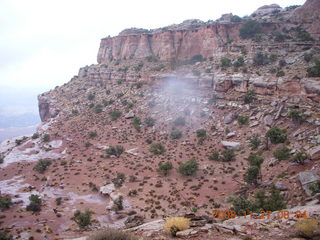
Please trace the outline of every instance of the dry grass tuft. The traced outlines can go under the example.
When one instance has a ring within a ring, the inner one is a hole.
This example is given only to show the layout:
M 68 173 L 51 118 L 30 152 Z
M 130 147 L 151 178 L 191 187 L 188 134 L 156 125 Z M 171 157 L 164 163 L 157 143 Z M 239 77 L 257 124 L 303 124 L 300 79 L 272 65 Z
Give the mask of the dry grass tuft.
M 169 217 L 164 224 L 164 231 L 169 234 L 173 236 L 176 236 L 176 234 L 178 231 L 182 231 L 188 229 L 190 225 L 190 221 L 188 218 L 180 217 Z

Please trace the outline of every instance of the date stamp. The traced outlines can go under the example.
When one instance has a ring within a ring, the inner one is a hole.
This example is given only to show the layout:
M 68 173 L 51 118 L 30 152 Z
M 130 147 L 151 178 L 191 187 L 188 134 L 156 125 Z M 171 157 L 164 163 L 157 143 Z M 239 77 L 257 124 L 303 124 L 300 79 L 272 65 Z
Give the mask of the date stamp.
M 236 211 L 232 210 L 213 210 L 212 213 L 212 219 L 223 219 L 225 220 L 239 218 L 241 217 L 253 219 L 285 219 L 298 218 L 296 219 L 308 218 L 308 214 L 307 211 L 300 211 L 290 212 L 286 210 L 280 210 L 275 212 L 269 211 L 251 212 L 253 211 L 242 211 L 238 215 Z

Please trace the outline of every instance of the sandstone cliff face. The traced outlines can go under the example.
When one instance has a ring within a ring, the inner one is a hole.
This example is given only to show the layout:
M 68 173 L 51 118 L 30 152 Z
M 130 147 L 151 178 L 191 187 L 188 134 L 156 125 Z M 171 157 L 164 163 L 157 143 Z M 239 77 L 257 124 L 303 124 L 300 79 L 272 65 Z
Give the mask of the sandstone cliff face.
M 49 97 L 46 96 L 46 93 L 45 93 L 38 96 L 38 105 L 40 118 L 43 122 L 48 120 L 57 116 L 59 112 L 60 111 L 53 106 L 53 105 L 55 101 Z
M 205 57 L 209 57 L 217 53 L 222 50 L 224 43 L 230 40 L 235 41 L 239 40 L 239 29 L 242 24 L 236 23 L 224 24 L 214 23 L 210 24 L 204 25 L 197 29 L 181 30 L 167 30 L 153 33 L 143 34 L 134 34 L 124 35 L 122 34 L 116 37 L 108 37 L 101 40 L 100 46 L 97 59 L 98 63 L 107 62 L 113 59 L 120 59 L 143 58 L 150 56 L 157 56 L 160 60 L 179 59 L 188 59 L 195 55 L 200 54 Z

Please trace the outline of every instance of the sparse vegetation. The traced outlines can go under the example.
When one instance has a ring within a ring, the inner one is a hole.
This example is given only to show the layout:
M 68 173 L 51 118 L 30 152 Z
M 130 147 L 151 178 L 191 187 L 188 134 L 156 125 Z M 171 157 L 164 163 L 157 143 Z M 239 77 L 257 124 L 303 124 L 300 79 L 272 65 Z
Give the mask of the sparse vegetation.
M 48 134 L 44 134 L 42 138 L 42 141 L 45 142 L 49 142 L 50 140 L 50 135 Z
M 93 138 L 97 136 L 97 132 L 95 131 L 90 131 L 88 135 L 90 138 Z
M 30 204 L 29 202 L 29 206 L 28 204 L 26 208 L 27 211 L 40 212 L 41 210 L 42 200 L 38 195 L 32 194 L 29 198 Z
M 182 132 L 178 130 L 173 130 L 170 135 L 171 139 L 180 139 L 182 136 Z
M 32 139 L 36 139 L 39 138 L 39 133 L 35 133 L 32 135 Z
M 249 92 L 248 90 L 244 96 L 244 103 L 247 104 L 251 103 L 255 98 L 256 94 L 254 90 L 249 90 Z
M 119 229 L 115 229 L 107 228 L 108 229 L 98 231 L 90 236 L 89 236 L 88 240 L 136 240 L 138 239 L 134 237 L 128 233 L 123 231 Z
M 178 231 L 182 231 L 188 229 L 190 226 L 190 221 L 188 218 L 180 217 L 169 217 L 165 222 L 164 227 L 164 231 L 172 236 L 176 236 L 176 234 Z
M 90 101 L 94 99 L 95 98 L 95 94 L 91 93 L 90 93 L 87 98 L 89 99 L 87 100 L 91 100 Z
M 12 205 L 13 204 L 10 196 L 0 196 L 0 209 L 3 211 L 10 208 Z
M 274 157 L 279 160 L 286 160 L 290 158 L 290 149 L 288 147 L 284 146 L 277 148 L 273 154 Z
M 299 152 L 295 154 L 291 160 L 293 162 L 297 163 L 301 165 L 303 165 L 306 159 L 307 160 L 309 158 L 308 154 L 307 154 L 304 152 Z
M 114 183 L 115 187 L 121 187 L 123 184 L 125 180 L 125 175 L 123 173 L 117 172 L 117 176 L 111 181 Z
M 241 126 L 247 124 L 248 124 L 249 118 L 249 116 L 243 115 L 239 115 L 237 119 L 239 125 Z
M 77 223 L 81 230 L 92 224 L 92 222 L 91 217 L 93 212 L 91 210 L 87 209 L 83 212 L 79 211 L 81 210 L 76 210 L 72 219 Z
M 299 221 L 296 222 L 294 226 L 297 234 L 300 238 L 301 237 L 308 239 L 318 239 L 319 233 L 320 220 L 319 219 L 307 218 L 308 219 L 303 219 Z
M 123 146 L 118 145 L 116 146 L 109 146 L 108 150 L 107 148 L 106 151 L 108 156 L 114 156 L 118 158 L 124 151 L 125 150 Z
M 233 150 L 227 149 L 223 150 L 221 153 L 220 160 L 223 162 L 229 162 L 234 161 L 236 160 L 236 156 Z
M 141 128 L 141 119 L 140 118 L 135 116 L 133 119 L 132 123 L 135 129 L 139 132 L 140 132 Z
M 150 146 L 149 151 L 152 153 L 156 155 L 160 155 L 164 153 L 165 151 L 165 147 L 160 143 L 154 143 Z
M 247 139 L 250 141 L 250 146 L 252 150 L 254 150 L 258 148 L 261 144 L 262 142 L 260 138 L 260 135 L 256 133 L 252 135 Z
M 318 180 L 314 182 L 309 185 L 309 188 L 312 192 L 312 196 L 318 193 L 320 193 L 320 180 Z
M 289 111 L 288 116 L 288 117 L 292 119 L 294 123 L 299 124 L 301 124 L 306 121 L 306 116 L 302 113 L 299 111 L 295 109 L 293 109 Z
M 145 123 L 147 127 L 153 127 L 156 121 L 154 118 L 150 117 L 149 117 L 145 119 Z
M 165 176 L 166 176 L 170 173 L 169 172 L 173 167 L 172 163 L 170 162 L 167 162 L 163 163 L 159 163 L 158 172 Z
M 268 55 L 261 52 L 257 52 L 259 53 L 256 53 L 253 59 L 253 65 L 257 67 L 259 66 L 263 66 L 268 64 L 269 62 L 269 60 Z
M 197 172 L 198 168 L 198 164 L 196 159 L 195 158 L 191 158 L 191 159 L 185 162 L 181 163 L 180 163 L 178 171 L 183 175 L 188 176 L 194 175 Z
M 231 65 L 231 60 L 229 58 L 225 57 L 224 57 L 220 59 L 221 67 L 224 68 L 232 66 Z
M 33 170 L 34 170 L 40 173 L 44 173 L 45 171 L 48 167 L 49 166 L 51 165 L 52 161 L 49 159 L 40 159 L 34 167 Z
M 219 161 L 220 159 L 220 153 L 218 151 L 214 151 L 212 152 L 211 152 L 209 156 L 208 155 L 209 160 Z
M 318 59 L 316 60 L 315 61 L 315 65 L 311 67 L 307 68 L 307 76 L 310 77 L 320 77 L 320 60 Z
M 114 110 L 110 112 L 109 113 L 110 116 L 112 121 L 116 121 L 122 114 L 122 112 L 117 110 Z
M 286 129 L 281 129 L 277 127 L 272 127 L 267 131 L 266 136 L 270 139 L 271 143 L 276 144 L 280 143 L 284 143 L 287 139 Z

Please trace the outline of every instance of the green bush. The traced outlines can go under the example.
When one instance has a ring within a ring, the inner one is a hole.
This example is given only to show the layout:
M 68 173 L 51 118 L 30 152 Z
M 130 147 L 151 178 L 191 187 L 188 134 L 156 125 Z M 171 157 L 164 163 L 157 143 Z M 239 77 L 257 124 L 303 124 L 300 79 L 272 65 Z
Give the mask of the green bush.
M 50 135 L 48 134 L 44 134 L 42 138 L 42 141 L 45 142 L 49 142 L 50 140 Z
M 251 149 L 254 150 L 258 148 L 261 144 L 262 142 L 260 138 L 260 135 L 256 133 L 252 135 L 247 139 L 249 140 Z
M 231 60 L 229 58 L 225 57 L 224 57 L 220 59 L 221 65 L 221 67 L 225 68 L 226 67 L 230 67 L 231 65 Z
M 156 120 L 153 118 L 151 117 L 149 117 L 145 119 L 145 123 L 147 127 L 153 127 L 155 123 Z
M 165 176 L 167 176 L 169 172 L 173 167 L 172 163 L 170 162 L 166 162 L 164 163 L 159 163 L 158 172 Z
M 35 133 L 32 135 L 32 139 L 36 139 L 39 138 L 39 133 Z
M 90 93 L 87 98 L 89 99 L 87 100 L 93 100 L 95 98 L 95 94 L 91 93 Z
M 309 157 L 309 155 L 304 152 L 299 152 L 295 154 L 291 160 L 293 162 L 303 165 L 306 159 L 307 160 Z
M 189 60 L 190 64 L 195 64 L 193 63 L 205 61 L 205 58 L 200 54 L 196 55 L 195 55 Z
M 138 72 L 143 68 L 144 64 L 145 63 L 141 62 L 139 64 L 134 67 L 134 70 Z
M 37 164 L 33 167 L 33 171 L 34 170 L 40 173 L 44 173 L 48 166 L 50 166 L 52 162 L 50 159 L 42 159 L 38 160 Z
M 301 124 L 306 121 L 306 116 L 302 113 L 299 111 L 295 109 L 293 109 L 289 111 L 288 116 L 290 118 L 294 121 L 292 122 L 298 123 L 296 124 Z
M 254 90 L 248 90 L 244 96 L 244 103 L 247 104 L 251 103 L 255 98 L 256 94 Z
M 259 169 L 264 161 L 264 158 L 261 156 L 256 155 L 258 154 L 251 153 L 247 159 L 248 163 L 249 161 L 250 166 L 257 166 Z
M 306 62 L 310 62 L 313 58 L 313 53 L 305 53 L 304 55 L 304 59 Z
M 262 28 L 260 23 L 259 22 L 255 20 L 250 19 L 248 20 L 247 20 L 239 30 L 240 36 L 241 38 L 246 39 L 255 37 L 255 35 L 260 34 L 262 32 Z
M 261 52 L 257 52 L 259 53 L 256 53 L 253 59 L 253 65 L 257 67 L 258 66 L 263 66 L 269 64 L 269 59 L 268 55 Z
M 138 239 L 134 237 L 127 232 L 125 232 L 119 229 L 115 229 L 107 228 L 108 229 L 101 230 L 89 236 L 88 240 L 138 240 Z
M 267 131 L 266 136 L 269 137 L 270 141 L 274 144 L 283 143 L 287 140 L 287 136 L 286 131 L 285 129 L 281 129 L 277 127 L 272 127 Z
M 165 151 L 165 147 L 160 143 L 154 143 L 150 146 L 149 151 L 152 153 L 156 155 L 160 155 L 164 153 Z
M 2 211 L 10 208 L 12 205 L 13 204 L 10 196 L 0 196 L 0 208 Z
M 229 149 L 226 149 L 221 152 L 221 156 L 220 158 L 222 162 L 228 162 L 235 161 L 236 159 L 236 155 L 234 151 Z
M 92 213 L 93 212 L 88 209 L 86 209 L 85 212 L 82 213 L 80 210 L 76 210 L 72 219 L 76 222 L 81 229 L 82 229 L 92 224 L 91 219 Z
M 117 176 L 111 181 L 114 183 L 115 187 L 121 187 L 125 181 L 125 175 L 123 173 L 117 172 Z
M 315 60 L 315 66 L 314 66 L 307 68 L 307 76 L 310 77 L 320 77 L 320 60 Z
M 103 106 L 101 104 L 97 104 L 95 107 L 95 111 L 94 109 L 95 113 L 101 113 L 103 110 Z
M 183 175 L 188 176 L 194 175 L 197 172 L 198 168 L 198 164 L 196 159 L 195 158 L 191 158 L 191 159 L 183 163 L 180 163 L 178 171 Z
M 230 209 L 230 210 L 234 210 L 237 214 L 239 216 L 247 215 L 251 212 L 255 212 L 256 211 L 256 207 L 254 203 L 247 199 L 243 197 L 238 197 L 240 198 L 234 197 L 230 197 L 229 200 L 232 204 L 232 206 Z
M 93 138 L 97 136 L 97 132 L 95 131 L 90 131 L 88 135 L 90 138 Z
M 209 156 L 208 155 L 209 160 L 219 161 L 220 159 L 220 153 L 218 151 L 214 151 L 212 152 L 211 152 Z
M 0 163 L 1 165 L 4 161 L 4 157 L 1 153 L 0 155 Z
M 281 77 L 285 76 L 285 72 L 283 70 L 279 70 L 276 75 L 276 77 Z
M 198 129 L 196 132 L 198 138 L 205 138 L 206 136 L 206 130 L 204 129 Z
M 320 180 L 318 180 L 314 182 L 309 185 L 309 188 L 312 192 L 312 196 L 318 193 L 320 193 Z
M 177 126 L 184 126 L 185 124 L 185 118 L 183 117 L 178 117 L 178 118 L 174 120 L 174 125 Z
M 132 121 L 132 123 L 135 129 L 139 132 L 140 132 L 141 128 L 141 119 L 140 118 L 135 116 Z
M 112 156 L 111 155 L 118 157 L 116 158 L 120 157 L 120 156 L 124 151 L 125 150 L 123 146 L 118 145 L 116 146 L 111 146 L 107 149 L 106 150 L 108 156 Z
M 241 126 L 247 124 L 248 124 L 249 120 L 249 116 L 243 115 L 239 115 L 237 119 L 239 125 Z
M 112 209 L 116 212 L 123 210 L 124 206 L 123 205 L 123 196 L 121 196 L 117 197 L 114 201 L 113 199 L 113 204 L 114 204 Z
M 12 235 L 8 235 L 8 233 L 0 231 L 0 239 L 3 240 L 12 240 L 13 239 Z
M 273 154 L 274 157 L 279 160 L 286 160 L 290 158 L 290 152 L 291 150 L 285 146 L 283 146 L 278 148 L 277 148 L 275 152 Z
M 178 130 L 173 130 L 170 135 L 171 139 L 180 139 L 182 136 L 182 132 Z
M 27 204 L 26 210 L 28 211 L 39 212 L 41 211 L 42 199 L 37 195 L 32 194 L 29 198 L 30 202 L 28 206 Z
M 234 67 L 240 67 L 244 65 L 244 58 L 242 57 L 238 57 L 237 59 L 233 64 Z
M 252 166 L 247 169 L 247 172 L 244 179 L 245 179 L 245 181 L 251 184 L 257 184 L 257 181 L 259 176 L 260 170 L 260 168 L 256 166 Z
M 116 121 L 122 114 L 122 112 L 117 110 L 114 110 L 110 112 L 109 113 L 110 116 L 112 121 Z

